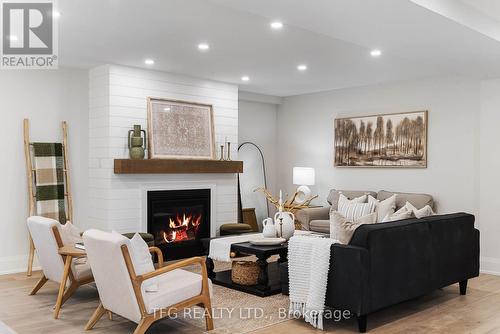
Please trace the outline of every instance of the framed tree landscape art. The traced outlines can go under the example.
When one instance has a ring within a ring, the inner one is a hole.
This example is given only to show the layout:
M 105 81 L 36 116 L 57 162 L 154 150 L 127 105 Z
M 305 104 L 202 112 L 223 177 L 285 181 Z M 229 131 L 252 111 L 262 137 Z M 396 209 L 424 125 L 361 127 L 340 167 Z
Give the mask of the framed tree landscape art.
M 427 111 L 417 111 L 401 113 L 376 115 L 360 117 L 339 118 L 334 120 L 334 167 L 388 167 L 411 168 L 427 168 Z
M 154 98 L 148 98 L 148 123 L 149 145 L 149 157 L 152 159 L 215 159 L 215 143 L 213 107 L 209 105 L 183 101 Z

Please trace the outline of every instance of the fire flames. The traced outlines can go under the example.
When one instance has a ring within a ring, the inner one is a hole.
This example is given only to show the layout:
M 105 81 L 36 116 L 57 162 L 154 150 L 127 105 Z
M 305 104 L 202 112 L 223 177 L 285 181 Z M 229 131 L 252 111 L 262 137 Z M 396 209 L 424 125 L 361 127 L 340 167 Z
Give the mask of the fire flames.
M 163 231 L 163 238 L 165 242 L 170 243 L 193 239 L 195 238 L 202 220 L 202 214 L 189 214 L 183 213 L 182 215 L 178 214 L 176 215 L 175 219 L 170 218 L 168 223 L 169 229 L 167 232 Z

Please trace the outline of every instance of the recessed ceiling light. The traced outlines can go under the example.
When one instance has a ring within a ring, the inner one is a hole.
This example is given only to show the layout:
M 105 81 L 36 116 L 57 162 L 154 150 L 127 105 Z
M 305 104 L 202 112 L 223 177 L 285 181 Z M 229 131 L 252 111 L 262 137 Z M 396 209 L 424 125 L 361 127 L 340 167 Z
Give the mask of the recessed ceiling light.
M 209 49 L 211 47 L 206 43 L 201 43 L 199 44 L 198 45 L 198 49 L 204 51 Z
M 375 50 L 371 50 L 370 55 L 373 57 L 378 57 L 382 55 L 382 51 L 378 49 L 373 49 Z
M 247 76 L 242 76 L 241 79 L 243 81 L 248 81 L 251 79 Z
M 270 24 L 270 25 L 272 29 L 278 30 L 283 28 L 283 23 L 278 21 L 275 21 Z
M 9 40 L 14 41 L 18 41 L 18 37 L 15 35 L 10 35 L 9 38 Z
M 297 68 L 299 71 L 303 71 L 307 70 L 307 65 L 301 64 L 302 65 L 298 65 Z
M 147 65 L 154 65 L 154 63 L 155 63 L 153 59 L 147 59 L 143 62 Z
M 56 18 L 61 16 L 60 12 L 56 11 L 53 11 L 53 17 L 57 17 Z

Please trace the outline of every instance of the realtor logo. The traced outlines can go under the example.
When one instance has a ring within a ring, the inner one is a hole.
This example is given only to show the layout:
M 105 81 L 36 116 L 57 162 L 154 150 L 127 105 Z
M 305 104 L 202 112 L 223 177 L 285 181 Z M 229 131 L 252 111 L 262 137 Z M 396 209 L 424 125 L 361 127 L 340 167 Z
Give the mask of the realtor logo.
M 57 23 L 54 19 L 54 1 L 50 0 L 31 0 L 31 2 L 23 2 L 16 0 L 2 0 L 1 5 L 2 31 L 1 35 L 2 39 L 1 44 L 1 68 L 6 69 L 56 69 L 58 64 L 57 49 Z

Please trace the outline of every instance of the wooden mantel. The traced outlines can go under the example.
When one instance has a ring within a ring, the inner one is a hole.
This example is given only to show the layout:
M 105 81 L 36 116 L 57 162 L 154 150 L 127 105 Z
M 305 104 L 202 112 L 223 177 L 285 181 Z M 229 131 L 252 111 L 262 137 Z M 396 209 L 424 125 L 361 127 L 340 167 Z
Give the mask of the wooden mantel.
M 114 174 L 157 174 L 176 173 L 180 174 L 185 173 L 243 173 L 243 161 L 237 161 L 204 160 L 174 159 L 146 159 L 142 160 L 122 159 L 114 159 Z

